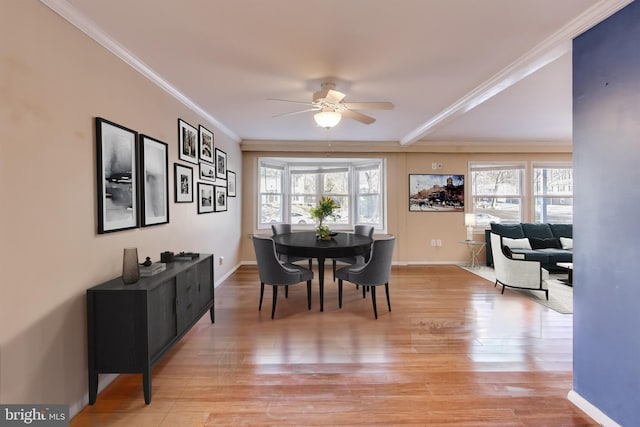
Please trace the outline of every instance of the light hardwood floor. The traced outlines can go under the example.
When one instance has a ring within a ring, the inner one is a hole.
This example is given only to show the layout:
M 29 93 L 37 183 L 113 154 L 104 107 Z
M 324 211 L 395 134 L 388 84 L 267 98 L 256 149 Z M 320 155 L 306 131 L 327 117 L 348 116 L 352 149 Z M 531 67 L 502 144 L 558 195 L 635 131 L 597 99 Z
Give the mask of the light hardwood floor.
M 387 310 L 383 287 L 378 292 L 379 320 L 374 320 L 370 296 L 363 300 L 361 292 L 345 282 L 343 308 L 338 310 L 336 285 L 332 284 L 330 269 L 326 269 L 325 312 L 319 312 L 318 289 L 314 279 L 312 312 L 306 309 L 306 285 L 291 286 L 288 300 L 280 291 L 275 320 L 270 319 L 271 289 L 267 286 L 262 312 L 258 312 L 259 284 L 256 266 L 243 266 L 215 290 L 216 323 L 212 325 L 205 315 L 185 338 L 153 369 L 152 404 L 144 405 L 140 375 L 122 375 L 100 394 L 95 405 L 87 407 L 71 421 L 71 426 L 332 426 L 369 425 L 436 426 L 597 426 L 565 398 L 572 385 L 572 315 L 561 315 L 507 289 L 503 296 L 493 284 L 456 266 L 413 266 L 393 268 L 390 286 L 392 313 Z

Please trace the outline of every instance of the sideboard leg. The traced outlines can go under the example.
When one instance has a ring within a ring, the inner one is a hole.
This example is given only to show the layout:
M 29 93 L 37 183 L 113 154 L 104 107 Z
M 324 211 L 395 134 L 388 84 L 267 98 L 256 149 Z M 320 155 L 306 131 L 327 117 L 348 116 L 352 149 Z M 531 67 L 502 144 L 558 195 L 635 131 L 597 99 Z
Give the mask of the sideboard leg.
M 90 370 L 89 375 L 89 404 L 92 405 L 95 403 L 97 397 L 98 381 L 98 373 L 93 371 L 94 370 Z
M 151 367 L 147 367 L 143 373 L 143 383 L 144 399 L 146 404 L 150 404 L 151 400 Z

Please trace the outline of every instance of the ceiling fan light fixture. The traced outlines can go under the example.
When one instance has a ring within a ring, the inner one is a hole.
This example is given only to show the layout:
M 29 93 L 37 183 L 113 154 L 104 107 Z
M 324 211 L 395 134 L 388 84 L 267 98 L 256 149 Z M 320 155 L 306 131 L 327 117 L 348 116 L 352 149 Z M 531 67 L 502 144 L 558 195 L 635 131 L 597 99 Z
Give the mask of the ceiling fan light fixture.
M 314 114 L 314 119 L 319 127 L 327 128 L 331 128 L 337 125 L 340 121 L 342 117 L 340 113 L 333 111 L 322 111 Z

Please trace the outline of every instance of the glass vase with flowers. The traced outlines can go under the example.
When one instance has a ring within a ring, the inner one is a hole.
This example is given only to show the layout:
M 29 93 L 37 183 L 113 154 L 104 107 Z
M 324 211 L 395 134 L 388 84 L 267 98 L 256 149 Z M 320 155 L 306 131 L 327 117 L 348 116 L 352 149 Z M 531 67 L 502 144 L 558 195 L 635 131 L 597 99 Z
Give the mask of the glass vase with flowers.
M 334 200 L 333 198 L 326 196 L 322 196 L 317 206 L 309 209 L 311 217 L 317 219 L 318 223 L 316 228 L 316 232 L 318 239 L 325 240 L 331 240 L 331 232 L 330 227 L 322 223 L 329 217 L 335 219 L 339 216 L 337 212 L 340 207 Z

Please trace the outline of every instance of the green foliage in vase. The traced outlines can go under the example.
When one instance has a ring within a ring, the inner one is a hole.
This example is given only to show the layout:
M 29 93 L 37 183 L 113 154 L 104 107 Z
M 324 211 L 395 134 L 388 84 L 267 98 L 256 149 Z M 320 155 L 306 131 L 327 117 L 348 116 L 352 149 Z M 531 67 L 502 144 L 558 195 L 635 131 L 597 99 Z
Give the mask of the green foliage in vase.
M 311 208 L 309 210 L 311 217 L 319 220 L 321 226 L 323 222 L 327 217 L 337 218 L 337 214 L 336 210 L 341 207 L 330 197 L 326 196 L 322 196 L 319 202 L 317 207 Z

